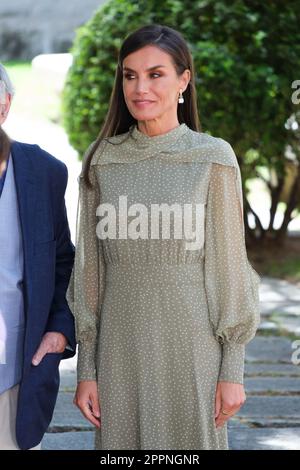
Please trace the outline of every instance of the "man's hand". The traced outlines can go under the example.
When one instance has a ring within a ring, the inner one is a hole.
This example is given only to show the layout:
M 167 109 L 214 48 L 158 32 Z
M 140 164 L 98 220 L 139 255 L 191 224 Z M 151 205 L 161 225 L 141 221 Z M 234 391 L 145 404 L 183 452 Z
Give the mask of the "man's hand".
M 99 399 L 96 381 L 82 381 L 78 383 L 76 393 L 73 402 L 80 410 L 86 419 L 90 421 L 93 425 L 99 428 L 101 427 L 100 408 Z
M 246 396 L 245 394 L 244 387 L 242 384 L 220 381 L 217 385 L 216 395 L 215 402 L 215 423 L 217 428 L 223 426 L 225 422 L 229 419 L 236 413 L 237 413 L 246 400 Z
M 48 332 L 45 333 L 39 346 L 32 359 L 32 364 L 36 366 L 41 362 L 44 356 L 48 353 L 60 353 L 64 351 L 67 344 L 67 340 L 65 336 L 61 333 L 55 332 Z

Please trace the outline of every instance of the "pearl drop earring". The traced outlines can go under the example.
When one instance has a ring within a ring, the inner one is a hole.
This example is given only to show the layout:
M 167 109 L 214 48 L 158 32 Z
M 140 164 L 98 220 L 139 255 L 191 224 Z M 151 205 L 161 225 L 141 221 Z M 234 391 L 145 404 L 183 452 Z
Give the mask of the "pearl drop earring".
M 180 89 L 180 93 L 178 101 L 178 103 L 184 103 L 184 99 L 182 93 L 182 89 Z

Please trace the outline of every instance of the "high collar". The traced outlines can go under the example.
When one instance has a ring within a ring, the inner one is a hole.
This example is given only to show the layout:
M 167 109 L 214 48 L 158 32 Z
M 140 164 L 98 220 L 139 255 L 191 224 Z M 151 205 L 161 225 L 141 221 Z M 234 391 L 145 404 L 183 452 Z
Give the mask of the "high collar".
M 164 147 L 170 145 L 168 144 L 174 145 L 175 142 L 186 133 L 188 132 L 189 128 L 185 123 L 181 123 L 181 124 L 170 130 L 165 133 L 153 136 L 149 136 L 139 130 L 137 124 L 130 125 L 129 134 L 130 136 L 135 142 L 139 147 L 147 148 L 160 146 L 162 145 Z
M 132 124 L 126 133 L 116 135 L 103 140 L 96 150 L 91 161 L 91 165 L 102 165 L 134 163 L 154 157 L 166 161 L 173 163 L 178 162 L 188 162 L 199 161 L 199 157 L 203 162 L 210 158 L 211 143 L 205 138 L 205 134 L 192 130 L 187 124 L 183 123 L 178 126 L 163 134 L 153 136 L 149 136 L 143 133 L 137 128 L 137 124 Z

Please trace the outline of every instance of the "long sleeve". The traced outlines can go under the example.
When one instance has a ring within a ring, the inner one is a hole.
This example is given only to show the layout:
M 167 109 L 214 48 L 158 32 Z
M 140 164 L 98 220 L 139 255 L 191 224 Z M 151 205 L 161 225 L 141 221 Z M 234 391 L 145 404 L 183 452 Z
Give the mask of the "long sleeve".
M 90 179 L 93 185 L 92 189 L 88 188 L 83 180 L 82 173 L 79 178 L 79 196 L 77 212 L 76 237 L 76 245 L 75 260 L 70 282 L 67 293 L 67 299 L 71 310 L 75 318 L 76 341 L 78 342 L 78 353 L 77 376 L 78 382 L 86 380 L 96 380 L 96 356 L 99 331 L 100 317 L 100 312 L 105 286 L 105 264 L 102 249 L 101 240 L 97 239 L 96 228 L 97 223 L 96 214 L 96 210 L 100 202 L 100 192 L 95 173 L 95 167 L 91 164 L 90 171 Z
M 238 164 L 234 166 L 212 163 L 211 174 L 208 193 L 205 232 L 205 286 L 208 304 L 209 315 L 216 340 L 222 344 L 222 362 L 220 371 L 219 380 L 243 384 L 245 349 L 245 345 L 254 337 L 260 321 L 259 300 L 259 289 L 260 277 L 252 267 L 247 257 L 243 217 L 243 202 L 240 170 Z

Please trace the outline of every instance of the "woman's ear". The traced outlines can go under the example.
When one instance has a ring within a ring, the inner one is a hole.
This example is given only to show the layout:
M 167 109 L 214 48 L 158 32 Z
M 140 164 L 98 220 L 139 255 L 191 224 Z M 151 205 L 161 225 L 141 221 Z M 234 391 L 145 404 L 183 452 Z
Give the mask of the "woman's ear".
M 181 80 L 181 88 L 183 89 L 183 93 L 186 90 L 189 84 L 191 77 L 191 73 L 189 69 L 187 69 L 183 72 Z

